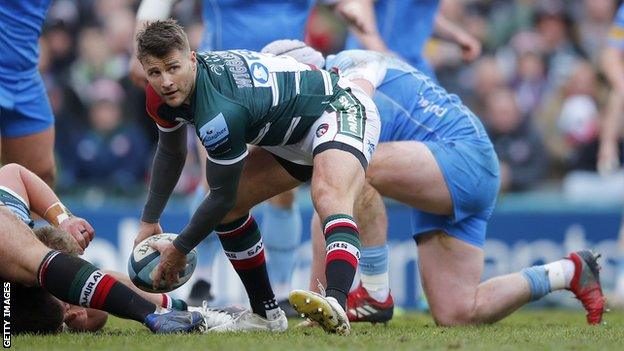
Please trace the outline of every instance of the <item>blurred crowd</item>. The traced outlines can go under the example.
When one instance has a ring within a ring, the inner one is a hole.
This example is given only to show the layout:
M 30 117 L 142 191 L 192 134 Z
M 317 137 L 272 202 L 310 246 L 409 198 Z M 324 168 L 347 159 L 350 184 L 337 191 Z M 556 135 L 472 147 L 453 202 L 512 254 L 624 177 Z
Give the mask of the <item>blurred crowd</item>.
M 575 171 L 595 171 L 600 122 L 608 87 L 598 69 L 599 54 L 619 2 L 612 0 L 443 0 L 440 9 L 445 16 L 467 30 L 483 43 L 484 53 L 475 63 L 462 63 L 460 48 L 435 38 L 427 44 L 425 55 L 433 66 L 441 85 L 451 92 L 456 93 L 481 117 L 489 131 L 502 165 L 502 189 L 509 192 L 558 187 L 566 176 Z M 138 0 L 55 0 L 50 8 L 41 40 L 40 68 L 46 84 L 57 123 L 56 152 L 59 174 L 58 189 L 67 191 L 76 184 L 125 193 L 132 189 L 143 190 L 157 138 L 156 129 L 145 113 L 143 92 L 132 84 L 127 75 L 133 44 L 134 21 Z M 308 25 L 307 41 L 328 54 L 341 49 L 346 31 L 337 19 L 321 7 L 314 12 Z M 174 6 L 174 15 L 187 29 L 192 47 L 198 47 L 203 29 L 200 15 L 201 0 L 181 0 Z M 190 152 L 186 169 L 176 191 L 183 193 L 191 192 L 200 180 L 196 153 Z

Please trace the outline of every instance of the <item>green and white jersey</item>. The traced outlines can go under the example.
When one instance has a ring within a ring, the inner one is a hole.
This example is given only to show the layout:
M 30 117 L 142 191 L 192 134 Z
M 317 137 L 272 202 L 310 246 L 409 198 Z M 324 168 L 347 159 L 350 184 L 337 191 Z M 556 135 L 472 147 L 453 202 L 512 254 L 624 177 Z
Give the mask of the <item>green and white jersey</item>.
M 266 54 L 243 50 L 199 52 L 195 89 L 191 96 L 191 107 L 172 108 L 166 105 L 149 85 L 147 89 L 147 110 L 162 131 L 176 130 L 184 122 L 194 124 L 198 136 L 207 150 L 209 159 L 218 164 L 233 164 L 247 156 L 247 144 L 266 146 L 291 145 L 301 140 L 310 127 L 330 105 L 342 90 L 337 84 L 339 77 L 336 73 L 324 71 L 298 62 L 291 57 Z

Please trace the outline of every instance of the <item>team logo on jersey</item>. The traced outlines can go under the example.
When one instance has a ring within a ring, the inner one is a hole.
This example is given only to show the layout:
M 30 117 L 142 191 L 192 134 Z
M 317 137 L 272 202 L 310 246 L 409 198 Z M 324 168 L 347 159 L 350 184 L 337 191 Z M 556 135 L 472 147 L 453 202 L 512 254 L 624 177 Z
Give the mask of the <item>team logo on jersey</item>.
M 229 138 L 229 130 L 223 114 L 219 112 L 219 114 L 201 127 L 199 131 L 199 136 L 204 146 L 210 155 L 216 156 L 225 153 L 231 149 L 231 144 Z
M 330 126 L 326 123 L 322 123 L 317 129 L 316 132 L 316 136 L 320 138 L 321 137 L 328 131 L 329 127 Z
M 254 81 L 255 81 L 261 84 L 266 84 L 269 80 L 269 72 L 267 67 L 260 63 L 256 62 L 255 62 L 250 67 Z

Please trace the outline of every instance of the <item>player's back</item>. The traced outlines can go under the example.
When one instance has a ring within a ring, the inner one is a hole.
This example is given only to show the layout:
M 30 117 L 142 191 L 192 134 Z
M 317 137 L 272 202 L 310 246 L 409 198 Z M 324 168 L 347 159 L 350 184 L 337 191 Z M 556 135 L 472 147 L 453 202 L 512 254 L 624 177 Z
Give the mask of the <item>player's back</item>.
M 22 1 L 18 0 L 2 0 L 0 4 L 0 75 L 4 78 L 11 78 L 16 79 L 28 77 L 36 73 L 39 55 L 39 49 L 38 40 L 45 17 L 48 8 L 51 0 Z
M 203 17 L 205 28 L 204 36 L 201 46 L 202 50 L 217 50 L 244 49 L 259 51 L 267 44 L 275 40 L 286 38 L 303 40 L 306 21 L 315 1 L 311 0 L 265 0 L 261 1 L 249 0 L 203 0 Z
M 435 140 L 450 140 L 467 137 L 488 137 L 481 122 L 461 101 L 457 95 L 448 93 L 445 89 L 438 85 L 423 73 L 399 60 L 390 58 L 384 80 L 377 89 L 374 98 L 375 102 L 379 109 L 382 122 L 382 129 L 380 141 L 416 139 L 420 141 Z
M 257 145 L 272 145 L 289 144 L 297 141 L 302 137 L 309 127 L 323 112 L 328 106 L 334 93 L 339 76 L 322 70 L 316 70 L 307 65 L 298 62 L 291 57 L 267 55 L 245 50 L 205 52 L 198 54 L 200 69 L 196 91 L 195 114 L 198 119 L 200 114 L 210 118 L 219 113 L 224 113 L 228 119 L 235 119 L 244 126 L 246 142 Z M 202 121 L 194 121 L 201 125 Z

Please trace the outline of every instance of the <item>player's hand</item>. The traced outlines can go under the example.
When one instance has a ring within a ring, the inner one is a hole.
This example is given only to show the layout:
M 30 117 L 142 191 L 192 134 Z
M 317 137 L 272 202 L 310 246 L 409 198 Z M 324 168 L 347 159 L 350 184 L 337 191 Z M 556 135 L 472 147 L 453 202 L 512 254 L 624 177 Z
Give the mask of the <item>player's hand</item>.
M 79 254 L 83 254 L 85 249 L 87 248 L 89 244 L 92 240 L 95 234 L 93 227 L 84 219 L 79 217 L 74 217 L 72 216 L 65 220 L 59 224 L 59 228 L 67 232 L 75 239 L 79 246 L 80 250 Z
M 158 234 L 163 233 L 163 231 L 159 223 L 149 223 L 141 221 L 137 235 L 134 241 L 134 248 L 141 242 L 147 238 L 154 235 Z
M 161 255 L 159 264 L 154 271 L 152 277 L 154 290 L 164 287 L 168 289 L 174 284 L 179 281 L 179 274 L 186 266 L 186 255 L 181 252 L 170 242 L 164 242 L 154 242 L 150 244 L 152 248 L 160 252 Z
M 617 142 L 601 142 L 599 147 L 598 154 L 597 169 L 600 175 L 604 176 L 612 173 L 619 168 L 619 163 L 618 146 Z
M 480 56 L 482 50 L 482 46 L 479 40 L 466 32 L 462 32 L 458 33 L 454 41 L 460 46 L 461 50 L 461 56 L 464 61 L 469 62 L 473 61 Z
M 362 6 L 359 2 L 359 0 L 343 0 L 338 3 L 335 10 L 339 17 L 340 17 L 344 20 L 346 24 L 353 27 L 359 32 L 367 35 L 375 33 L 375 29 L 372 24 L 368 22 L 363 18 L 362 13 L 363 13 Z
M 147 83 L 145 72 L 143 68 L 135 54 L 130 60 L 129 71 L 129 77 L 133 84 L 139 88 L 144 89 Z

